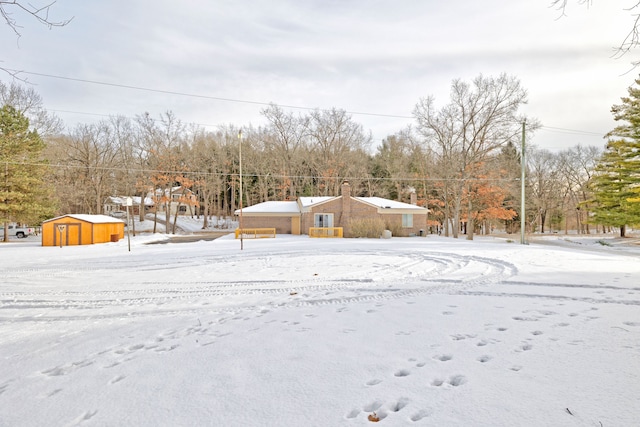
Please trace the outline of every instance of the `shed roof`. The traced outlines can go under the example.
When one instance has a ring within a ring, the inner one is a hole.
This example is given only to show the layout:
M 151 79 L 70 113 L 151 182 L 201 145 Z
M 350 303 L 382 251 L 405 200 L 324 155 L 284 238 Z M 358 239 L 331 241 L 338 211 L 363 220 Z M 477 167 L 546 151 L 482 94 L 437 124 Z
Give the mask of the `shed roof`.
M 66 214 L 68 215 L 63 215 L 55 218 L 44 221 L 44 222 L 48 222 L 58 220 L 58 219 L 67 217 L 76 219 L 82 221 L 96 224 L 103 223 L 125 223 L 121 220 L 110 216 L 97 214 L 98 215 L 82 214 Z

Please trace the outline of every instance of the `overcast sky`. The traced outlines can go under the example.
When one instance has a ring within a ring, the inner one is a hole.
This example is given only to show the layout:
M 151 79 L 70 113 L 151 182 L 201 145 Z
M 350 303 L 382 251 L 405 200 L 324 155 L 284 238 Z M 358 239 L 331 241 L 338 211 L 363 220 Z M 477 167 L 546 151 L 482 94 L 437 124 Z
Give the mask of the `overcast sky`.
M 47 109 L 55 111 L 69 127 L 114 115 L 134 116 L 148 111 L 155 118 L 170 109 L 184 122 L 201 124 L 212 130 L 225 123 L 240 126 L 265 124 L 261 111 L 269 103 L 306 108 L 339 108 L 353 113 L 352 118 L 373 134 L 374 144 L 414 123 L 412 112 L 420 98 L 433 95 L 439 107 L 448 103 L 451 81 L 459 78 L 469 82 L 478 75 L 497 76 L 502 72 L 519 78 L 530 97 L 522 112 L 544 124 L 530 142 L 555 152 L 578 144 L 604 146 L 603 135 L 615 126 L 610 111 L 638 75 L 629 64 L 639 56 L 611 57 L 633 24 L 633 17 L 623 10 L 624 2 L 596 0 L 588 7 L 571 0 L 565 17 L 550 6 L 551 0 L 463 0 L 447 2 L 432 0 L 201 1 L 133 0 L 86 1 L 58 0 L 50 11 L 52 20 L 74 17 L 70 25 L 49 30 L 17 11 L 14 17 L 22 27 L 19 41 L 7 25 L 0 28 L 0 66 L 27 71 L 24 75 L 42 96 Z M 62 79 L 51 76 L 105 83 L 109 85 Z M 153 89 L 172 93 L 137 90 L 132 87 Z M 8 82 L 11 77 L 3 73 L 0 80 Z

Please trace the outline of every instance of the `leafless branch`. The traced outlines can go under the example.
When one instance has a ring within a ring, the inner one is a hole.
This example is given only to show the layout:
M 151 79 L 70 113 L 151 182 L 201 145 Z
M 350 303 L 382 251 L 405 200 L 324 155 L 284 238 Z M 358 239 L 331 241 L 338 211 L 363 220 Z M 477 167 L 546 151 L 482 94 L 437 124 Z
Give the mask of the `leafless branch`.
M 42 6 L 35 6 L 20 0 L 0 0 L 0 14 L 7 24 L 19 39 L 21 36 L 21 29 L 23 28 L 14 17 L 14 11 L 24 12 L 36 19 L 40 23 L 46 26 L 50 29 L 54 27 L 62 27 L 67 25 L 73 18 L 62 20 L 52 20 L 49 15 L 51 7 L 57 2 L 55 0 Z M 8 74 L 14 79 L 24 82 L 27 80 L 19 76 L 20 71 L 8 69 L 0 65 L 0 70 Z
M 634 18 L 633 23 L 630 30 L 619 46 L 615 48 L 612 57 L 619 59 L 634 49 L 640 46 L 640 13 L 633 13 L 633 11 L 640 8 L 640 0 L 635 3 L 637 4 L 623 10 L 630 13 Z M 561 14 L 560 18 L 566 16 L 566 12 L 569 0 L 552 0 L 550 7 L 554 8 L 559 11 Z M 593 0 L 577 0 L 578 4 L 591 6 Z M 631 62 L 634 68 L 640 66 L 640 60 Z
M 62 27 L 68 24 L 73 18 L 57 21 L 51 19 L 49 15 L 51 7 L 57 2 L 55 0 L 43 6 L 35 6 L 29 3 L 25 3 L 19 0 L 0 0 L 0 12 L 6 23 L 18 37 L 22 36 L 20 30 L 22 27 L 14 17 L 14 13 L 10 11 L 10 7 L 14 10 L 20 10 L 30 15 L 40 23 L 50 28 L 57 27 Z

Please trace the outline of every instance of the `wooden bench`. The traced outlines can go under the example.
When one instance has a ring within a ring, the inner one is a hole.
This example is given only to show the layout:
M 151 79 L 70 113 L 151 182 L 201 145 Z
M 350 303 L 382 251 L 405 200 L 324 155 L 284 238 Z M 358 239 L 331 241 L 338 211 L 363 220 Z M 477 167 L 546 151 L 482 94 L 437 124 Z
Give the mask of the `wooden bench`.
M 241 229 L 239 228 L 235 230 L 235 238 L 238 239 L 242 233 L 242 238 L 276 238 L 276 228 L 245 228 Z

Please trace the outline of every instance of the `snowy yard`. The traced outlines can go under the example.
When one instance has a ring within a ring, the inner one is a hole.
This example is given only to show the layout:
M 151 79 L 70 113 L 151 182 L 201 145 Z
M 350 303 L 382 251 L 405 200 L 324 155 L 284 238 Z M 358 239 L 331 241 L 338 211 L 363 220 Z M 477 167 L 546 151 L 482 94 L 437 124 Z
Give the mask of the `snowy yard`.
M 311 239 L 305 236 L 279 236 L 275 239 L 244 240 L 244 251 L 232 235 L 214 241 L 180 244 L 144 245 L 158 236 L 146 234 L 132 238 L 130 253 L 126 241 L 83 247 L 41 247 L 36 238 L 0 245 L 0 426 L 422 426 L 635 426 L 640 418 L 640 247 L 603 246 L 593 239 L 550 237 L 551 242 L 522 245 L 502 239 L 478 237 L 474 242 L 441 237 L 376 239 Z

